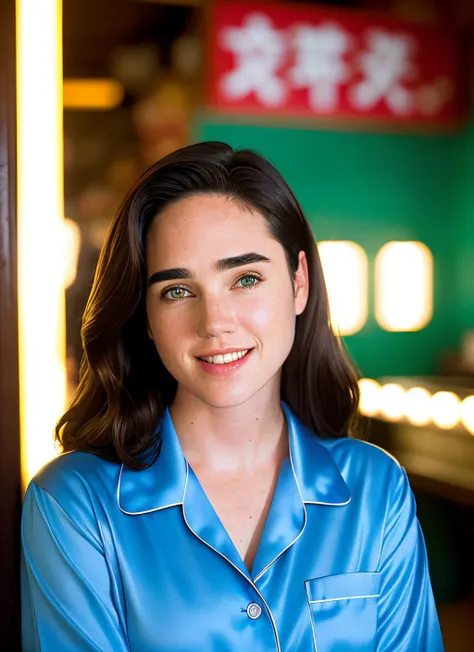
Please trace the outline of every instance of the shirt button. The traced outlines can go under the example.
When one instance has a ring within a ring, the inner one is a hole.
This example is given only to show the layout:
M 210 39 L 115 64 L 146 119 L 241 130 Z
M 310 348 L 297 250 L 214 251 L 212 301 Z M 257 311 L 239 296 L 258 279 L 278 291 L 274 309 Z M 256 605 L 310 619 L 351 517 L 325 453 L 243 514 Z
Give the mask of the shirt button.
M 247 610 L 247 614 L 249 618 L 254 620 L 259 618 L 262 612 L 262 610 L 261 606 L 256 603 L 253 602 L 248 605 Z

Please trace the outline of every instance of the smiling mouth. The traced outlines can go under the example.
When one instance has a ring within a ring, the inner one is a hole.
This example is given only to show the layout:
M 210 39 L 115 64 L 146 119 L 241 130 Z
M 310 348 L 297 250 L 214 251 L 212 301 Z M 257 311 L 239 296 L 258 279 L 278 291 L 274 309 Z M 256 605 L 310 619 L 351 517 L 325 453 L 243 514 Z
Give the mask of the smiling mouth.
M 241 359 L 247 355 L 252 349 L 242 349 L 244 350 L 234 352 L 232 353 L 220 354 L 212 356 L 203 356 L 197 358 L 200 360 L 211 364 L 222 365 L 231 363 Z

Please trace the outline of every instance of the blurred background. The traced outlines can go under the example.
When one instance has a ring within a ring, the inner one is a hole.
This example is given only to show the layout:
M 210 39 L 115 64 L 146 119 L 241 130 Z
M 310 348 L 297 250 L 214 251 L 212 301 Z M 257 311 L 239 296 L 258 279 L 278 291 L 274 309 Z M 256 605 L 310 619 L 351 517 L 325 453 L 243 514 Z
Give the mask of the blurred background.
M 0 111 L 2 205 L 0 227 L 2 274 L 0 282 L 0 418 L 4 480 L 2 510 L 13 531 L 4 564 L 14 585 L 2 592 L 3 615 L 10 614 L 7 636 L 14 630 L 17 599 L 15 561 L 19 474 L 11 474 L 16 464 L 24 484 L 55 452 L 50 431 L 75 388 L 81 354 L 80 325 L 98 255 L 111 220 L 134 181 L 151 163 L 177 148 L 202 140 L 218 140 L 257 150 L 272 161 L 290 184 L 310 221 L 319 246 L 330 297 L 332 320 L 360 371 L 362 436 L 392 452 L 407 469 L 417 500 L 419 517 L 426 539 L 433 585 L 447 652 L 474 650 L 474 303 L 474 114 L 471 95 L 474 81 L 474 2 L 467 0 L 337 0 L 327 3 L 124 0 L 6 0 L 2 12 L 2 69 Z

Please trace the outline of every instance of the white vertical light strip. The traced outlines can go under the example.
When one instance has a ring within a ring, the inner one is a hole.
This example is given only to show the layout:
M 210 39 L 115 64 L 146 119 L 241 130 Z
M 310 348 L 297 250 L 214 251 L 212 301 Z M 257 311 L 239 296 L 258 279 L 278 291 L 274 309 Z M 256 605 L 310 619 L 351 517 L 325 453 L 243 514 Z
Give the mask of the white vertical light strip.
M 433 306 L 433 264 L 431 252 L 422 242 L 390 242 L 384 245 L 377 254 L 375 262 L 375 317 L 380 326 L 388 331 L 415 331 L 424 328 L 432 318 Z
M 53 435 L 55 423 L 64 409 L 66 392 L 65 359 L 64 249 L 62 75 L 62 0 L 17 0 L 17 99 L 18 251 L 19 348 L 20 362 L 20 396 L 22 451 L 22 476 L 24 486 L 36 471 L 55 454 Z
M 324 241 L 319 243 L 318 247 L 329 297 L 331 320 L 335 332 L 344 335 L 350 335 L 361 329 L 366 322 L 368 310 L 368 266 L 367 257 L 364 250 L 357 243 L 346 241 Z

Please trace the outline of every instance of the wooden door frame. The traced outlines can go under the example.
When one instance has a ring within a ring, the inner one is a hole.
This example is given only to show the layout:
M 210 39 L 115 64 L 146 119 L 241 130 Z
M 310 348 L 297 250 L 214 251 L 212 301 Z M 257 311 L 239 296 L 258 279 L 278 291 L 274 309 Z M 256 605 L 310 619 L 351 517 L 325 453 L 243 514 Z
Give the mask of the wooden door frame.
M 15 29 L 15 0 L 1 0 L 0 5 L 0 550 L 0 637 L 3 649 L 20 650 L 20 590 L 19 571 L 21 488 L 19 394 L 18 341 L 16 213 L 16 124 Z

